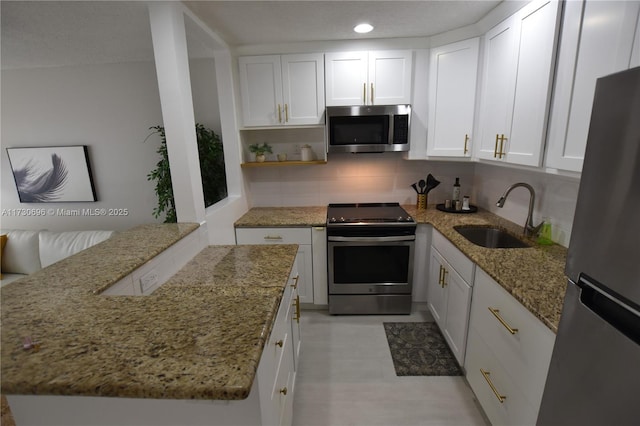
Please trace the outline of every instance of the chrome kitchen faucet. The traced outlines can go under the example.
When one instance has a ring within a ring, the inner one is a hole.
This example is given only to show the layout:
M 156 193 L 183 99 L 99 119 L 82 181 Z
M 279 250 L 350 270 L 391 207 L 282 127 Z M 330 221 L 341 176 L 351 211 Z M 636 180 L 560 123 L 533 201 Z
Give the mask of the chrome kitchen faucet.
M 508 195 L 514 188 L 519 187 L 523 187 L 529 190 L 530 194 L 528 213 L 524 227 L 523 232 L 524 236 L 535 236 L 539 231 L 543 223 L 536 226 L 533 225 L 532 216 L 535 199 L 535 192 L 532 186 L 526 183 L 520 182 L 511 185 L 504 193 L 496 203 L 496 207 L 502 208 L 505 202 Z

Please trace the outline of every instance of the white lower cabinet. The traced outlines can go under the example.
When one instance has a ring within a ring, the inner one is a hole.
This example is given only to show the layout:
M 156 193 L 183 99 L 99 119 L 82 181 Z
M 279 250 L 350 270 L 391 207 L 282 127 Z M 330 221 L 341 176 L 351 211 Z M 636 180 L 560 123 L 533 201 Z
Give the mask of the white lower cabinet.
M 299 311 L 299 297 L 297 293 L 298 273 L 294 266 L 275 320 L 271 334 L 265 346 L 257 374 L 261 416 L 261 425 L 290 425 L 292 421 L 293 405 L 293 399 L 300 346 Z
M 467 379 L 489 419 L 493 425 L 535 425 L 556 335 L 518 302 L 481 269 L 477 268 L 475 277 L 469 327 L 465 365 Z
M 306 227 L 304 228 L 236 228 L 236 240 L 237 244 L 299 244 L 298 255 L 296 260 L 299 275 L 298 290 L 301 303 L 314 303 L 313 270 L 313 262 L 312 239 L 311 228 Z
M 428 306 L 459 364 L 464 365 L 468 323 L 472 292 L 470 284 L 473 280 L 474 264 L 438 232 L 433 230 L 428 286 Z

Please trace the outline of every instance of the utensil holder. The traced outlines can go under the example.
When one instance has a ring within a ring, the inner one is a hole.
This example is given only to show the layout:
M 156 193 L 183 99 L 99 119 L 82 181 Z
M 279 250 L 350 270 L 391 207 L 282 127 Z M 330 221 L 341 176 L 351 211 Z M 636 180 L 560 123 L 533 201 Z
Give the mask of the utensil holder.
M 417 209 L 420 210 L 426 210 L 427 206 L 427 194 L 417 194 Z

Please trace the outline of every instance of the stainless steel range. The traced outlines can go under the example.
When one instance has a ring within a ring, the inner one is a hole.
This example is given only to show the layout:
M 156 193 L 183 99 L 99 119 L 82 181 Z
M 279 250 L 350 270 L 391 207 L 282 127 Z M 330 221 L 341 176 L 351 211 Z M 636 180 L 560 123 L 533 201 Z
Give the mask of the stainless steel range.
M 329 204 L 327 214 L 328 278 L 329 282 L 329 314 L 409 314 L 411 310 L 411 301 L 416 222 L 398 203 L 363 203 L 359 204 Z

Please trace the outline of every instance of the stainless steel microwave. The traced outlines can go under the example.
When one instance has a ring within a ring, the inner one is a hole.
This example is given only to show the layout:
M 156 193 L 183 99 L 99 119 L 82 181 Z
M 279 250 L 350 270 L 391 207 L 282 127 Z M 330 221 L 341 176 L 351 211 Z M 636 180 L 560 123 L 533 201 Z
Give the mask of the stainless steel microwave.
M 338 106 L 326 108 L 326 120 L 328 143 L 328 153 L 361 153 L 409 151 L 409 134 L 411 111 L 411 105 L 372 105 L 370 106 Z

